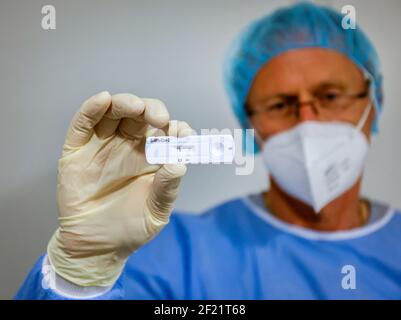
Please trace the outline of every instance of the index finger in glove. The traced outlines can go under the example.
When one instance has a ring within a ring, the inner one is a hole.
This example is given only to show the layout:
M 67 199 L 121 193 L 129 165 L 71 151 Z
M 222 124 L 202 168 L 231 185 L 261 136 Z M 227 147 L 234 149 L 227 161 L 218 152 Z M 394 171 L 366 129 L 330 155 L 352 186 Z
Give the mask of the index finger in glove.
M 143 112 L 140 116 L 135 118 L 131 117 L 127 117 L 121 120 L 119 126 L 119 130 L 122 135 L 127 138 L 132 139 L 144 138 L 143 137 L 148 129 L 149 125 L 153 127 L 159 128 L 167 125 L 169 121 L 170 116 L 168 111 L 165 105 L 161 100 L 155 99 L 144 98 L 142 99 L 145 105 Z
M 121 94 L 116 94 L 111 97 L 111 104 L 108 110 L 101 121 L 96 125 L 95 130 L 97 134 L 100 138 L 107 138 L 115 133 L 120 124 L 122 119 L 132 119 L 134 124 L 138 123 L 142 123 L 143 114 L 145 107 L 145 102 L 141 99 L 133 94 L 125 93 L 119 93 Z M 134 128 L 133 131 L 135 136 L 139 135 L 138 129 Z M 124 132 L 120 132 L 124 135 L 125 136 Z

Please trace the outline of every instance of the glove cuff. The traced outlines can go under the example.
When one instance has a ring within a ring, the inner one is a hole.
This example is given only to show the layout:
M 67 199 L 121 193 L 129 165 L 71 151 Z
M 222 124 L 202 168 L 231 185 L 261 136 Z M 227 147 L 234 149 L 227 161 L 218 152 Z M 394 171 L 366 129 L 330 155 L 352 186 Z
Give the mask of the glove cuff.
M 113 286 L 122 273 L 127 257 L 122 257 L 116 252 L 97 253 L 95 252 L 91 256 L 84 255 L 77 257 L 75 257 L 68 253 L 63 247 L 60 240 L 60 229 L 57 229 L 48 244 L 47 252 L 50 263 L 58 275 L 76 285 L 85 287 L 92 286 L 106 287 L 107 286 Z

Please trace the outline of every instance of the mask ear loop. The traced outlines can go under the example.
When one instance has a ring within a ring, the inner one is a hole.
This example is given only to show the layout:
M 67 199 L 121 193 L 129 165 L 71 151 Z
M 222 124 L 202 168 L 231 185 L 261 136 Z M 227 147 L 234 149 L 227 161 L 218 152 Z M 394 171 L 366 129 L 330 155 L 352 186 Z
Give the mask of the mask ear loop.
M 371 91 L 375 88 L 373 88 L 373 83 L 372 79 L 370 75 L 367 71 L 363 70 L 363 73 L 365 80 L 369 81 L 369 98 L 370 98 L 368 106 L 366 106 L 364 111 L 356 127 L 357 132 L 358 131 L 361 131 L 364 126 L 365 125 L 369 115 L 372 108 L 373 92 Z
M 365 125 L 369 115 L 372 108 L 372 105 L 371 100 L 368 105 L 369 106 L 366 106 L 364 111 L 356 127 L 357 132 L 358 131 L 361 131 L 364 126 Z

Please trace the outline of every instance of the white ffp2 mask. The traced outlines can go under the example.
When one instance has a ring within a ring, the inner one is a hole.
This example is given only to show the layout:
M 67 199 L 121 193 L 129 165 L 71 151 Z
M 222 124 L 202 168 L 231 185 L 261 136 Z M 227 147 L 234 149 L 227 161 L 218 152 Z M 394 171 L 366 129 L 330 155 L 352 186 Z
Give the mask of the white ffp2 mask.
M 264 164 L 278 185 L 291 196 L 311 206 L 317 213 L 326 205 L 352 187 L 362 173 L 369 147 L 369 143 L 361 130 L 365 123 L 372 105 L 368 105 L 356 127 L 350 124 L 342 122 L 325 122 L 309 121 L 302 123 L 287 131 L 275 135 L 265 142 L 262 152 Z

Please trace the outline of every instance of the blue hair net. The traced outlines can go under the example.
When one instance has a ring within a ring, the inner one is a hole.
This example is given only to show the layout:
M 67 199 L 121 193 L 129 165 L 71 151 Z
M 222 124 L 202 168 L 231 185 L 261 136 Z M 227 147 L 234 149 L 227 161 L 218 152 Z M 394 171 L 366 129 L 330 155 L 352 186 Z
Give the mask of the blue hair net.
M 342 25 L 343 15 L 329 8 L 305 2 L 278 9 L 271 14 L 255 21 L 248 26 L 237 36 L 227 54 L 224 66 L 224 82 L 236 116 L 244 130 L 251 127 L 245 109 L 245 102 L 253 80 L 260 68 L 273 58 L 281 53 L 294 49 L 310 47 L 316 47 L 330 49 L 343 53 L 359 67 L 369 79 L 371 84 L 370 91 L 376 112 L 376 116 L 372 131 L 376 133 L 378 129 L 377 121 L 381 110 L 382 102 L 382 79 L 378 55 L 373 45 L 358 26 L 354 29 L 343 29 Z M 244 148 L 248 154 L 250 149 L 258 153 L 258 147 L 253 138 L 251 140 L 244 134 Z

